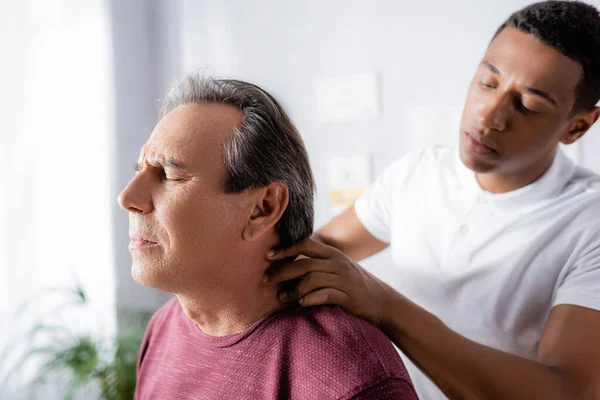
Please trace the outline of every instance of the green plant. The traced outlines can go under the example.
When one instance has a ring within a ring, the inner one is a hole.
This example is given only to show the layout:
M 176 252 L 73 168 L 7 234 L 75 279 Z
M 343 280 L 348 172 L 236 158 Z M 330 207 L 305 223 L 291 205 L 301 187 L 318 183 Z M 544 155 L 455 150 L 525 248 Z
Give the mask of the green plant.
M 135 390 L 137 354 L 149 316 L 147 313 L 130 313 L 128 320 L 129 329 L 108 338 L 98 338 L 88 333 L 75 333 L 63 324 L 47 323 L 48 317 L 42 318 L 20 339 L 8 346 L 0 359 L 0 363 L 5 364 L 11 353 L 17 349 L 19 344 L 23 344 L 26 350 L 19 355 L 15 366 L 8 371 L 0 382 L 0 389 L 17 372 L 30 363 L 35 363 L 38 372 L 29 385 L 34 390 L 49 382 L 61 381 L 65 388 L 64 399 L 81 398 L 81 394 L 94 388 L 101 398 L 107 400 L 117 400 L 132 399 Z M 73 288 L 51 289 L 23 304 L 19 309 L 17 315 L 23 315 L 34 301 L 43 299 L 50 294 L 62 294 L 64 298 L 49 314 L 53 321 L 61 320 L 60 314 L 70 307 L 77 307 L 82 311 L 88 311 L 89 306 L 86 294 L 80 284 Z

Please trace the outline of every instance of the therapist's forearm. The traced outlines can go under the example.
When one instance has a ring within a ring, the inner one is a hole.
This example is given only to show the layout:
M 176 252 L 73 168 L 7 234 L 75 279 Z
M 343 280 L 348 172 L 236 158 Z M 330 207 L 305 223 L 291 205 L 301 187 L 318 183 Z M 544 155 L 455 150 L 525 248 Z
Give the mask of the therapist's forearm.
M 463 337 L 451 330 L 436 317 L 398 294 L 389 304 L 389 309 L 381 327 L 395 344 L 423 371 L 427 374 L 450 399 L 569 399 L 576 398 L 559 372 L 539 363 L 525 359 L 484 346 Z

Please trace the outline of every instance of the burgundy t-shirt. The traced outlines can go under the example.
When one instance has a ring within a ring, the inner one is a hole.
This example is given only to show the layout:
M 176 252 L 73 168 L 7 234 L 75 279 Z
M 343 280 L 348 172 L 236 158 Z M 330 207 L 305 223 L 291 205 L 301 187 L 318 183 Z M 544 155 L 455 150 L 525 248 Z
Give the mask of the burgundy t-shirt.
M 178 300 L 174 298 L 157 311 L 149 323 L 139 354 L 135 400 L 156 399 L 252 399 L 417 399 L 416 394 L 404 365 L 388 338 L 374 326 L 336 307 L 328 306 L 308 308 L 295 307 L 283 309 L 263 318 L 242 333 L 223 337 L 215 337 L 204 334 L 185 314 Z

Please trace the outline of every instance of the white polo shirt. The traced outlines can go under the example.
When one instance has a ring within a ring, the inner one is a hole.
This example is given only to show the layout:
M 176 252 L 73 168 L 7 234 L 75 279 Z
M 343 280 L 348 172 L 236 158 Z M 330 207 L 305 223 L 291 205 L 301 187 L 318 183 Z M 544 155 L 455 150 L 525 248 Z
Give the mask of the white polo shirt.
M 572 304 L 600 310 L 600 176 L 575 165 L 559 150 L 551 167 L 541 178 L 526 187 L 504 194 L 493 194 L 482 189 L 471 171 L 461 163 L 457 150 L 434 147 L 404 156 L 388 167 L 355 206 L 358 217 L 369 232 L 382 241 L 390 243 L 394 264 L 391 285 L 400 293 L 438 317 L 451 329 L 469 339 L 496 349 L 530 359 L 535 359 L 539 339 L 551 308 L 559 304 Z M 427 400 L 446 398 L 405 356 L 406 363 L 421 398 Z

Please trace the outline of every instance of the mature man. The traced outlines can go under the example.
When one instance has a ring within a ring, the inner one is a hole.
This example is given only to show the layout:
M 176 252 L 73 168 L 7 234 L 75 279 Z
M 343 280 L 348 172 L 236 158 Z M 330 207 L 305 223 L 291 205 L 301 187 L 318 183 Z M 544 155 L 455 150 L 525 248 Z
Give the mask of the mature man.
M 272 247 L 285 248 L 311 236 L 313 223 L 313 177 L 303 142 L 291 121 L 273 97 L 258 87 L 241 81 L 209 79 L 194 73 L 173 87 L 163 104 L 162 117 L 148 141 L 142 148 L 134 177 L 119 197 L 120 205 L 129 212 L 133 277 L 138 283 L 177 295 L 154 315 L 149 325 L 140 351 L 136 399 L 417 399 L 401 360 L 387 337 L 372 325 L 336 307 L 322 307 L 312 310 L 282 305 L 276 298 L 277 288 L 262 286 L 263 275 L 271 263 L 265 260 L 264 253 Z
M 411 361 L 409 371 L 420 396 L 426 400 L 445 398 L 480 399 L 600 399 L 600 177 L 572 163 L 557 148 L 559 143 L 571 144 L 581 138 L 600 115 L 597 103 L 600 98 L 600 15 L 595 8 L 580 2 L 549 1 L 529 6 L 511 16 L 497 31 L 480 64 L 470 87 L 462 118 L 459 151 L 437 147 L 407 155 L 390 166 L 356 205 L 315 233 L 314 239 L 267 257 L 272 260 L 302 254 L 312 257 L 272 270 L 266 279 L 274 283 L 305 276 L 294 290 L 280 294 L 289 301 L 300 299 L 303 305 L 338 304 L 380 326 Z M 355 262 L 378 252 L 391 245 L 397 276 L 389 286 L 370 275 Z

